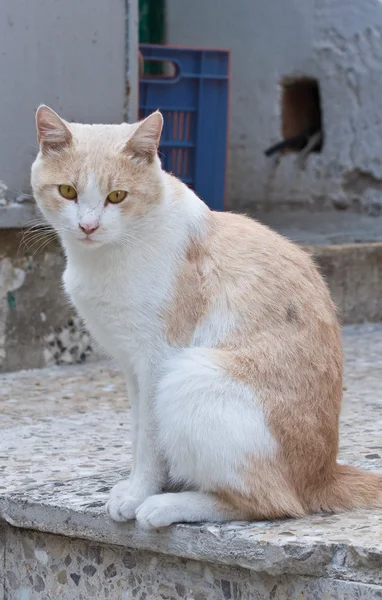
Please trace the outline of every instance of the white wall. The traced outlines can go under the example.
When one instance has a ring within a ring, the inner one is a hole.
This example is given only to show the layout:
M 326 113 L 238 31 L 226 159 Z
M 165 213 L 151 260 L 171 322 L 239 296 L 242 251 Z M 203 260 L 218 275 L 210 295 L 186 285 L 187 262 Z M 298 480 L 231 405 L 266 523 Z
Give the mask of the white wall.
M 381 209 L 382 175 L 382 2 L 377 0 L 209 0 L 168 0 L 167 40 L 169 44 L 230 48 L 232 52 L 229 182 L 228 195 L 229 205 L 243 208 L 258 203 L 269 205 L 294 202 L 336 205 L 361 204 L 368 212 L 375 213 Z M 280 109 L 280 80 L 291 75 L 313 76 L 319 80 L 323 113 L 325 142 L 322 154 L 310 154 L 305 166 L 301 166 L 293 154 L 283 155 L 280 160 L 266 158 L 262 151 L 281 138 Z
M 34 118 L 34 112 L 40 103 L 48 104 L 67 119 L 88 122 L 119 122 L 125 118 L 126 109 L 133 113 L 136 108 L 137 36 L 137 0 L 128 0 L 127 43 L 125 32 L 125 0 L 2 0 L 0 26 L 0 178 L 8 187 L 11 193 L 26 192 L 29 188 L 30 166 L 37 151 Z M 125 70 L 126 46 L 129 54 L 128 68 L 130 95 L 126 99 L 126 83 Z

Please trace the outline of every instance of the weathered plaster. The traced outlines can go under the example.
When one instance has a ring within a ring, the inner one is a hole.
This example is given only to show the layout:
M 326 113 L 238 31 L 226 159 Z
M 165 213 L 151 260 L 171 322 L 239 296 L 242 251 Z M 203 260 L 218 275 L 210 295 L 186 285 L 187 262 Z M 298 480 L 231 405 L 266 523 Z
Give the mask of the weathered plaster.
M 22 368 L 30 368 L 56 364 L 78 364 L 96 355 L 88 334 L 79 320 L 62 289 L 61 279 L 64 268 L 64 257 L 55 239 L 38 238 L 39 232 L 34 238 L 19 230 L 0 230 L 0 371 L 11 371 Z
M 382 166 L 380 142 L 382 105 L 381 84 L 382 32 L 382 3 L 378 0 L 311 0 L 289 2 L 287 8 L 282 0 L 275 2 L 264 0 L 211 1 L 197 0 L 191 1 L 167 0 L 167 43 L 192 46 L 230 48 L 232 52 L 230 133 L 227 201 L 230 208 L 254 208 L 255 204 L 271 209 L 283 204 L 323 207 L 350 207 L 372 214 L 380 214 L 382 206 Z M 281 139 L 281 81 L 290 76 L 298 77 L 305 76 L 316 78 L 320 87 L 324 129 L 324 144 L 321 154 L 312 154 L 302 163 L 294 153 L 272 158 L 264 157 L 264 150 Z
M 14 266 L 9 258 L 5 258 L 0 261 L 0 369 L 3 364 L 6 357 L 6 326 L 8 313 L 14 307 L 14 296 L 13 292 L 20 288 L 23 284 L 25 279 L 25 270 Z

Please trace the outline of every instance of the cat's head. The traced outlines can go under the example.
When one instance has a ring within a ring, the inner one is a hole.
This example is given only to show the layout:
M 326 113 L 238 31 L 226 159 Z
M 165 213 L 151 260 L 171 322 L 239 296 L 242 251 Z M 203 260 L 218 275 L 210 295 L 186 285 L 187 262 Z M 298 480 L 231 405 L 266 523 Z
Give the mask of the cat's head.
M 32 167 L 32 185 L 35 198 L 44 215 L 66 243 L 75 243 L 85 247 L 94 248 L 106 243 L 116 244 L 127 239 L 130 230 L 160 204 L 163 196 L 163 174 L 157 152 L 163 121 L 162 115 L 157 111 L 139 123 L 112 125 L 88 125 L 66 122 L 47 106 L 40 106 L 36 114 L 37 131 L 40 151 Z

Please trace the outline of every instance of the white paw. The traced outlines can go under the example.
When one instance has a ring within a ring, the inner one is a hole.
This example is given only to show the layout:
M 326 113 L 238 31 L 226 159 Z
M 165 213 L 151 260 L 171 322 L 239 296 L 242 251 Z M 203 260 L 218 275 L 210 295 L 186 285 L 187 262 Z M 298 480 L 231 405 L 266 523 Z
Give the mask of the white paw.
M 160 495 L 155 495 L 148 498 L 139 506 L 136 512 L 136 518 L 139 524 L 143 529 L 147 530 L 169 526 L 173 523 L 182 521 L 182 515 L 181 515 L 175 499 L 176 494 L 164 494 Z
M 135 511 L 142 501 L 142 497 L 145 495 L 133 493 L 137 491 L 132 488 L 132 484 L 130 480 L 124 480 L 115 485 L 110 492 L 110 496 L 105 508 L 107 513 L 113 521 L 121 522 L 130 520 L 135 518 Z
M 127 496 L 126 498 L 115 500 L 117 499 L 110 498 L 106 505 L 106 511 L 112 520 L 119 522 L 122 522 L 134 519 L 136 510 L 139 505 L 140 505 L 141 499 Z

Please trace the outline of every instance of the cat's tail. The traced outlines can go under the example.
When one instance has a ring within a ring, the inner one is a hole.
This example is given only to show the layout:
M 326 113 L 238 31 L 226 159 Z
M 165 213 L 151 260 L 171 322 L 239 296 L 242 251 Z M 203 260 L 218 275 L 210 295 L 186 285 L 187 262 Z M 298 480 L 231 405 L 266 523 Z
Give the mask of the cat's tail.
M 356 508 L 382 508 L 382 474 L 366 472 L 352 466 L 343 465 L 337 464 L 333 476 L 321 492 L 319 500 L 319 506 L 313 508 L 330 511 L 346 510 Z

